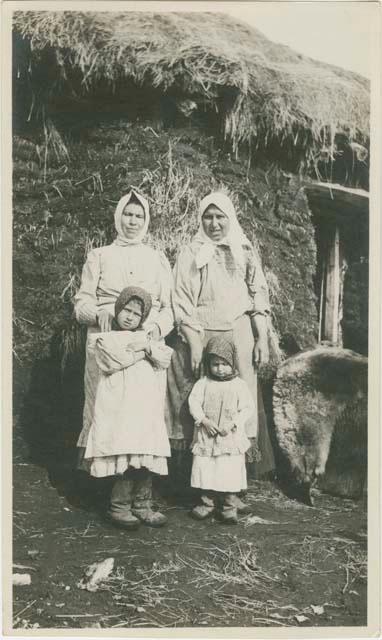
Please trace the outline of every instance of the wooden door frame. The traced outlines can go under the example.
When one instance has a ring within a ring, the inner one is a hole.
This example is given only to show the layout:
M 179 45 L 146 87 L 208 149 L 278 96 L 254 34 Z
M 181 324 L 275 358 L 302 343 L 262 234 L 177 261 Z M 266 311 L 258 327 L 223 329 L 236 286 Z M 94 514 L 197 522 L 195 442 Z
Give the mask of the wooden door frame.
M 319 315 L 318 342 L 328 342 L 337 346 L 342 346 L 342 333 L 341 326 L 344 277 L 346 266 L 342 241 L 341 237 L 339 221 L 348 218 L 354 219 L 354 215 L 369 215 L 369 193 L 361 189 L 354 189 L 335 184 L 309 181 L 304 183 L 305 192 L 307 196 L 309 206 L 318 223 L 316 228 L 319 235 L 321 234 L 319 241 L 323 243 L 323 254 L 321 258 L 321 264 L 317 265 L 321 280 L 319 288 Z
M 342 309 L 343 287 L 343 253 L 341 242 L 340 230 L 336 220 L 331 223 L 328 220 L 328 228 L 327 241 L 322 259 L 322 263 L 320 267 L 321 276 L 319 310 L 319 343 L 328 341 L 335 346 L 342 346 L 342 333 L 341 329 Z

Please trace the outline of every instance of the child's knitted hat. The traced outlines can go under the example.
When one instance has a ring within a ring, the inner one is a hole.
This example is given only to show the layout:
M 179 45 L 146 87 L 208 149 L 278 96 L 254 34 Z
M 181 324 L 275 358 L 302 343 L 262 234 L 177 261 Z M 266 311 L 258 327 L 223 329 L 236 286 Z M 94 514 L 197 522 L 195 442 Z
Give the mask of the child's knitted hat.
M 215 336 L 210 339 L 207 344 L 205 350 L 205 355 L 207 359 L 212 355 L 214 355 L 224 359 L 235 370 L 235 364 L 236 350 L 233 342 L 229 339 L 223 337 Z
M 151 295 L 141 287 L 133 286 L 129 286 L 122 290 L 117 299 L 115 303 L 115 318 L 117 318 L 118 314 L 122 311 L 131 299 L 137 299 L 141 302 L 142 308 L 142 317 L 141 324 L 143 324 L 147 318 L 150 312 L 152 306 L 152 302 Z

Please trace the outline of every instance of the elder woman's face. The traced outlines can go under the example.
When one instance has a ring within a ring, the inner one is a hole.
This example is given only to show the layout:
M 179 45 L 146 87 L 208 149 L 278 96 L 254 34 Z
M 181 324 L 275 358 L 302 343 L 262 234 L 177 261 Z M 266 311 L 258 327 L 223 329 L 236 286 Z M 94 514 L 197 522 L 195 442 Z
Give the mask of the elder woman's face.
M 210 205 L 203 214 L 202 219 L 203 230 L 209 238 L 215 242 L 222 240 L 229 232 L 230 223 L 228 218 L 219 208 L 214 205 Z
M 135 238 L 143 228 L 145 221 L 145 214 L 142 206 L 136 203 L 128 203 L 125 207 L 122 213 L 121 220 L 121 225 L 123 233 L 127 239 L 131 240 Z

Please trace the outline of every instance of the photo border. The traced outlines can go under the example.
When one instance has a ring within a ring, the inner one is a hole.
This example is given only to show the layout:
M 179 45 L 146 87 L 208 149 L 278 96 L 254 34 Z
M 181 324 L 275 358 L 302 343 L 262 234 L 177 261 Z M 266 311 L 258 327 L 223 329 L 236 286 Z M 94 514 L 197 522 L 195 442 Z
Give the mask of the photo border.
M 18 10 L 60 10 L 155 11 L 224 10 L 224 5 L 233 4 L 237 6 L 239 2 L 193 1 L 163 2 L 159 0 L 132 2 L 69 1 L 56 0 L 24 1 L 4 0 L 1 7 L 2 27 L 2 191 L 1 195 L 2 211 L 1 263 L 2 269 L 2 457 L 2 588 L 3 634 L 7 636 L 28 637 L 75 637 L 230 638 L 319 638 L 377 637 L 381 631 L 380 620 L 381 514 L 380 510 L 381 478 L 380 470 L 381 458 L 380 411 L 381 379 L 381 225 L 380 221 L 381 203 L 381 147 L 382 97 L 381 74 L 382 70 L 381 5 L 379 1 L 349 0 L 316 0 L 313 4 L 363 4 L 364 10 L 370 12 L 373 64 L 371 82 L 370 260 L 369 309 L 369 396 L 368 439 L 368 625 L 360 627 L 228 627 L 144 629 L 130 628 L 114 629 L 62 629 L 50 628 L 33 630 L 12 629 L 12 527 L 11 522 L 12 508 L 12 316 L 10 312 L 12 305 L 12 79 L 11 54 L 12 50 L 11 27 L 12 12 Z M 275 2 L 248 0 L 242 7 L 266 2 L 277 10 L 277 4 L 296 4 L 297 0 L 282 0 Z

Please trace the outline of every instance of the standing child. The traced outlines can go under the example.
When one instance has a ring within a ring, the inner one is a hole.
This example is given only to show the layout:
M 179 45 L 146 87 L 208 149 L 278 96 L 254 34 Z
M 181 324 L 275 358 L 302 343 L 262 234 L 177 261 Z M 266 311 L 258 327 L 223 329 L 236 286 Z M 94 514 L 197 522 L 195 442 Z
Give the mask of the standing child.
M 221 520 L 226 523 L 238 523 L 235 494 L 247 488 L 245 453 L 251 444 L 245 432 L 245 424 L 255 409 L 251 394 L 245 382 L 235 372 L 235 348 L 233 342 L 223 337 L 212 337 L 207 344 L 205 351 L 205 360 L 206 376 L 201 378 L 194 386 L 188 400 L 191 414 L 195 422 L 194 438 L 192 443 L 193 461 L 191 477 L 191 486 L 202 489 L 201 504 L 193 508 L 192 515 L 198 519 L 206 518 L 214 512 L 215 502 L 219 503 Z
M 84 446 L 82 466 L 94 477 L 117 475 L 117 479 L 112 490 L 109 516 L 117 525 L 132 529 L 142 523 L 152 526 L 162 526 L 166 521 L 165 515 L 152 511 L 152 473 L 167 475 L 167 457 L 171 456 L 164 416 L 164 399 L 159 370 L 169 366 L 171 350 L 163 344 L 150 341 L 142 327 L 149 314 L 152 305 L 150 294 L 139 287 L 126 287 L 115 302 L 115 317 L 112 332 L 92 334 L 88 348 L 93 349 L 99 371 L 91 426 Z

